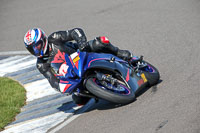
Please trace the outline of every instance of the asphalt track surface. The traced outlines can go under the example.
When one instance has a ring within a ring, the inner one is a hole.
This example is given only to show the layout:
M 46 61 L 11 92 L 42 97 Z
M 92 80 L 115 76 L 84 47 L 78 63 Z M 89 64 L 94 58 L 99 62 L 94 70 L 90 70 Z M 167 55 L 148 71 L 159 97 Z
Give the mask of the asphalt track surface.
M 199 52 L 200 46 L 200 0 L 118 0 L 113 1 L 103 0 L 99 1 L 89 0 L 78 0 L 74 1 L 70 0 L 59 0 L 55 1 L 51 0 L 37 0 L 33 1 L 29 0 L 0 0 L 0 52 L 21 50 L 25 50 L 23 43 L 23 36 L 28 29 L 34 27 L 40 27 L 45 30 L 48 35 L 53 31 L 69 29 L 76 27 L 80 27 L 84 29 L 88 39 L 92 39 L 97 36 L 101 35 L 105 35 L 110 39 L 112 43 L 121 48 L 130 50 L 136 55 L 144 55 L 145 59 L 155 65 L 161 73 L 161 83 L 145 91 L 138 97 L 136 101 L 130 104 L 122 106 L 109 103 L 104 101 L 97 104 L 91 109 L 70 123 L 59 131 L 59 133 L 69 132 L 74 133 L 82 132 L 83 133 L 117 133 L 155 133 L 159 132 L 166 133 L 200 133 L 200 72 L 199 68 L 200 64 L 200 56 Z

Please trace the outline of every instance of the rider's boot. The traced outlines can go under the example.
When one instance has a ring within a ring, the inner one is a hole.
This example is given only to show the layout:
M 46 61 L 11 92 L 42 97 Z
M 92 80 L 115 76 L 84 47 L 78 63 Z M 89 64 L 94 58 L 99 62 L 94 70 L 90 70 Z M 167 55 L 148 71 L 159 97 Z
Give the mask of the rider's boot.
M 89 44 L 90 46 L 91 52 L 99 52 L 110 53 L 126 61 L 127 61 L 132 58 L 132 57 L 131 53 L 127 50 L 122 50 L 117 47 L 113 46 L 110 42 L 105 36 L 100 36 L 102 37 L 96 37 L 93 41 L 93 42 Z
M 118 57 L 126 61 L 128 61 L 132 58 L 132 54 L 127 50 L 124 50 L 118 49 L 117 53 L 117 57 Z
M 79 105 L 77 106 L 84 105 L 92 98 L 90 98 L 78 95 L 75 93 L 73 93 L 72 96 L 72 98 L 75 104 Z

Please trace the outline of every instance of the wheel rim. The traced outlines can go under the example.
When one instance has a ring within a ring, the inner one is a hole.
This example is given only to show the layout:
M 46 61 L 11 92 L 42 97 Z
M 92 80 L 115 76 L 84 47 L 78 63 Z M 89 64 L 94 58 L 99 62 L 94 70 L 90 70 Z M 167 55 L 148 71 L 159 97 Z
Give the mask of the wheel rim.
M 150 73 L 154 73 L 156 71 L 149 65 L 148 65 L 144 68 L 143 69 L 143 70 Z
M 98 79 L 94 78 L 93 77 L 93 82 L 99 86 L 103 89 L 110 91 L 114 93 L 120 94 L 123 95 L 129 95 L 131 93 L 129 89 L 125 86 L 121 84 L 119 84 L 116 86 L 114 86 L 110 83 L 105 82 L 107 83 L 107 86 L 103 85 Z

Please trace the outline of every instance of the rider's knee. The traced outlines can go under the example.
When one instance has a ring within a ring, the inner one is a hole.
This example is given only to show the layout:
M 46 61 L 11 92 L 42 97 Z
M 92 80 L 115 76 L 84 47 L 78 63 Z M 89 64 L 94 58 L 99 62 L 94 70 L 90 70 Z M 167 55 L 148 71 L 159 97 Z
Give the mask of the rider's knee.
M 89 41 L 89 45 L 92 51 L 95 52 L 102 52 L 103 49 L 107 48 L 110 44 L 109 40 L 105 37 L 103 36 L 99 37 L 97 37 L 93 40 Z

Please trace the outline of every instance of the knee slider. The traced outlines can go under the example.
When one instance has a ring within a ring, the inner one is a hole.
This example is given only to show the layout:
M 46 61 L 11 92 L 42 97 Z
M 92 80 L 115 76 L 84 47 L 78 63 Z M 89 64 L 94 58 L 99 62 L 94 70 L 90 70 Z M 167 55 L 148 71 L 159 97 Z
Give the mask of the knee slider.
M 104 36 L 102 36 L 94 38 L 100 43 L 105 45 L 110 44 L 110 42 L 108 38 Z
M 38 63 L 36 67 L 37 67 L 37 69 L 41 72 L 39 73 L 43 73 L 42 74 L 48 71 L 50 67 L 50 64 L 48 63 Z

